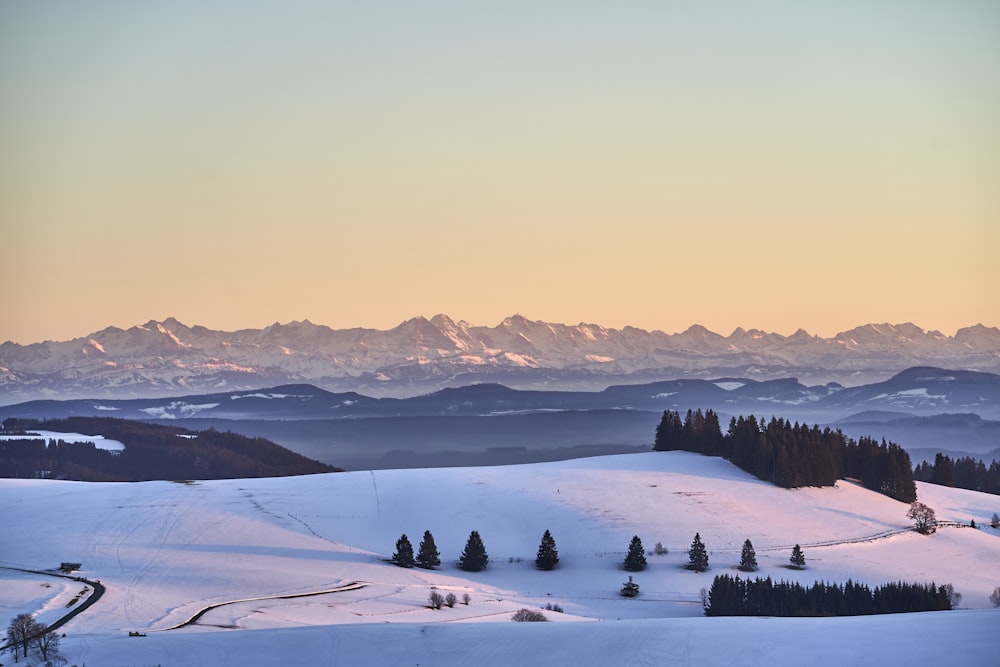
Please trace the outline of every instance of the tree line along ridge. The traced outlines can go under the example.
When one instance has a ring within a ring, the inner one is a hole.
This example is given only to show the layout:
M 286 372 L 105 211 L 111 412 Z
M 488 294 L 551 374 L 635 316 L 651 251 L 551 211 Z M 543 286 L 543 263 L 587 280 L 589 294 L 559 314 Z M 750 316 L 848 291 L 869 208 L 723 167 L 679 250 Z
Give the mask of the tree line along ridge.
M 917 498 L 913 470 L 908 453 L 898 444 L 865 436 L 855 440 L 847 437 L 839 430 L 790 422 L 773 416 L 769 422 L 752 416 L 732 417 L 726 434 L 722 433 L 718 415 L 711 408 L 704 412 L 688 410 L 683 419 L 677 411 L 665 410 L 655 432 L 654 451 L 686 451 L 723 458 L 760 479 L 784 488 L 794 488 L 806 486 L 833 486 L 839 478 L 856 478 L 864 487 L 903 502 L 913 503 Z

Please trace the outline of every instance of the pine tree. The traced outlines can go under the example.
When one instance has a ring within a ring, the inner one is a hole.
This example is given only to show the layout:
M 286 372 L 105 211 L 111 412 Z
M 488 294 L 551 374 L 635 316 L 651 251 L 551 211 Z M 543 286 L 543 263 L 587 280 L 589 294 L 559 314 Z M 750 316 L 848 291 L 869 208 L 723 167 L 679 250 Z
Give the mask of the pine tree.
M 485 568 L 488 562 L 488 556 L 483 542 L 478 532 L 473 530 L 470 534 L 466 545 L 459 562 L 461 569 L 471 572 L 479 571 Z
M 696 533 L 689 550 L 689 562 L 686 567 L 697 572 L 702 572 L 708 569 L 709 561 L 707 551 L 700 537 L 700 533 Z
M 739 569 L 746 572 L 755 571 L 758 567 L 753 546 L 750 540 L 747 539 L 742 548 L 741 560 L 739 565 Z
M 657 451 L 667 451 L 679 449 L 683 446 L 681 441 L 682 439 L 683 427 L 679 413 L 675 411 L 666 410 L 663 415 L 655 433 L 654 448 Z
M 416 559 L 416 563 L 419 567 L 427 569 L 432 569 L 440 564 L 440 556 L 431 533 L 428 529 L 423 536 Z
M 414 566 L 414 557 L 412 545 L 405 533 L 396 541 L 396 550 L 392 557 L 392 562 L 398 566 L 409 568 Z
M 805 565 L 805 560 L 803 552 L 800 545 L 796 544 L 793 548 L 790 559 L 791 565 L 799 569 L 803 568 Z
M 637 535 L 632 538 L 623 566 L 626 571 L 641 571 L 645 569 L 647 564 L 644 553 L 644 549 L 640 538 Z
M 549 530 L 545 530 L 538 549 L 536 560 L 536 568 L 543 570 L 552 570 L 559 561 L 558 554 L 555 541 Z

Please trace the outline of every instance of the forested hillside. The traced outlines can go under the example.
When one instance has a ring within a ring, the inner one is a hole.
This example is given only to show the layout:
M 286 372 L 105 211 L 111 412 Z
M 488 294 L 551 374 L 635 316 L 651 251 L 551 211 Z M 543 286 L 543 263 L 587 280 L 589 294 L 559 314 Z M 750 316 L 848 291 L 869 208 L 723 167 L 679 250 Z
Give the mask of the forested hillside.
M 211 429 L 203 431 L 111 418 L 72 417 L 65 419 L 44 421 L 9 419 L 4 421 L 4 433 L 30 434 L 35 431 L 97 435 L 124 443 L 123 451 L 109 451 L 85 442 L 68 442 L 55 438 L 0 440 L 0 477 L 27 478 L 41 477 L 86 481 L 128 481 L 270 477 L 334 472 L 340 469 L 304 457 L 263 438 L 249 438 L 239 434 Z
M 865 487 L 904 502 L 916 501 L 916 492 L 909 455 L 897 444 L 865 437 L 855 440 L 848 438 L 839 430 L 790 422 L 776 417 L 767 422 L 752 416 L 731 418 L 727 434 L 723 435 L 717 414 L 711 408 L 704 413 L 688 410 L 683 421 L 677 411 L 665 411 L 656 431 L 654 449 L 658 451 L 681 450 L 722 457 L 761 479 L 786 488 L 833 485 L 837 479 L 849 477 L 858 479 Z

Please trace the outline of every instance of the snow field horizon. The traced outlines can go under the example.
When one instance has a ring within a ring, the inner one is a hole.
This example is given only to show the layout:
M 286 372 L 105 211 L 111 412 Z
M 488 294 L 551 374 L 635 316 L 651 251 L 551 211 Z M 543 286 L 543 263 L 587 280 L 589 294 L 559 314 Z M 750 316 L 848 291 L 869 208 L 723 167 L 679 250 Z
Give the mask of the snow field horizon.
M 108 590 L 103 599 L 68 624 L 65 655 L 132 655 L 144 645 L 118 641 L 130 631 L 144 631 L 167 651 L 200 635 L 249 634 L 297 630 L 288 637 L 350 626 L 409 626 L 389 633 L 405 642 L 421 642 L 430 629 L 469 623 L 506 629 L 511 613 L 555 603 L 566 613 L 544 612 L 553 625 L 584 623 L 596 633 L 633 634 L 617 624 L 698 623 L 695 628 L 721 628 L 702 616 L 700 593 L 720 573 L 804 583 L 857 581 L 875 585 L 896 581 L 954 585 L 968 611 L 970 630 L 1000 620 L 988 602 L 1000 571 L 1000 533 L 986 527 L 998 504 L 995 496 L 919 483 L 917 495 L 945 521 L 975 522 L 984 528 L 944 528 L 931 537 L 908 531 L 882 539 L 827 546 L 809 545 L 858 539 L 911 526 L 906 505 L 844 481 L 827 488 L 780 489 L 750 476 L 724 460 L 683 452 L 653 452 L 537 464 L 483 468 L 365 471 L 296 477 L 189 482 L 94 483 L 0 479 L 0 527 L 8 537 L 0 555 L 0 566 L 33 569 L 55 568 L 63 561 L 82 562 L 81 577 L 101 580 Z M 0 570 L 0 622 L 22 611 L 34 611 L 44 623 L 62 616 L 81 583 L 5 570 Z M 406 533 L 416 549 L 425 529 L 432 531 L 443 563 L 437 570 L 405 569 L 388 563 L 399 535 Z M 480 532 L 491 559 L 486 570 L 471 574 L 458 569 L 457 560 L 472 529 Z M 647 570 L 630 573 L 621 568 L 631 535 L 639 535 L 647 553 L 660 541 L 670 553 L 647 556 Z M 543 531 L 551 530 L 561 559 L 554 571 L 535 570 L 534 560 Z M 709 571 L 700 574 L 686 570 L 687 550 L 696 531 L 709 549 Z M 280 600 L 251 599 L 330 589 L 356 581 L 365 587 L 327 595 Z M 751 574 L 737 571 L 742 543 L 751 539 L 760 568 Z M 460 597 L 455 608 L 428 609 L 431 588 Z M 248 600 L 212 609 L 192 627 L 164 632 L 211 604 Z M 638 599 L 623 599 L 617 592 L 630 574 L 642 586 Z M 803 545 L 807 569 L 787 569 L 793 544 Z M 515 630 L 483 631 L 475 641 L 491 643 Z M 943 615 L 925 613 L 913 623 L 930 624 Z M 522 628 L 518 633 L 557 632 Z

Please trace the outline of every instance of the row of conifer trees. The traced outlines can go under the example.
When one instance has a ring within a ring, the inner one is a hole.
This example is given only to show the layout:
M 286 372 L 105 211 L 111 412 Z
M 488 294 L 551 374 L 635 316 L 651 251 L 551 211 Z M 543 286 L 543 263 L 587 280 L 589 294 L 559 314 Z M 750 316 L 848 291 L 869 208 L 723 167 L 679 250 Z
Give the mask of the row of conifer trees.
M 700 537 L 700 533 L 696 533 L 688 551 L 689 560 L 685 567 L 696 572 L 703 572 L 709 568 L 708 552 L 704 543 Z M 637 536 L 633 536 L 623 566 L 626 571 L 643 571 L 647 565 L 641 539 Z M 758 566 L 753 545 L 748 538 L 742 546 L 740 563 L 737 568 L 747 572 L 757 570 Z M 805 566 L 805 559 L 800 545 L 796 544 L 792 550 L 790 561 L 791 566 L 800 569 Z M 658 542 L 655 553 L 667 553 Z
M 831 486 L 839 479 L 846 477 L 856 478 L 867 488 L 904 502 L 913 502 L 917 497 L 909 454 L 897 444 L 865 437 L 855 440 L 848 438 L 839 430 L 796 423 L 774 417 L 768 423 L 751 415 L 731 418 L 727 433 L 723 435 L 717 413 L 710 409 L 703 412 L 699 409 L 695 411 L 688 410 L 683 420 L 677 411 L 665 411 L 655 432 L 654 449 L 658 451 L 681 450 L 725 458 L 756 477 L 785 488 L 809 486 Z
M 425 531 L 419 547 L 418 553 L 414 556 L 412 544 L 406 534 L 401 535 L 396 544 L 396 549 L 390 561 L 401 567 L 417 567 L 432 569 L 440 565 L 440 556 L 433 537 L 430 531 Z M 485 568 L 490 560 L 482 539 L 478 531 L 472 530 L 458 562 L 460 568 L 466 571 L 475 572 Z M 541 539 L 535 564 L 540 570 L 552 570 L 559 561 L 555 540 L 547 529 Z
M 409 537 L 404 533 L 397 541 L 391 562 L 401 567 L 417 567 L 432 569 L 440 565 L 440 556 L 431 531 L 425 531 L 415 557 Z M 459 568 L 468 571 L 478 571 L 485 568 L 490 560 L 479 532 L 472 530 L 459 561 Z M 558 550 L 550 530 L 545 530 L 539 545 L 535 562 L 537 569 L 553 570 L 559 561 Z M 626 571 L 643 571 L 647 565 L 644 548 L 640 537 L 636 534 L 631 540 L 623 565 Z M 708 551 L 697 532 L 688 551 L 689 561 L 686 568 L 699 572 L 707 571 L 709 564 Z M 740 570 L 751 571 L 758 569 L 752 542 L 748 538 L 742 547 Z M 806 561 L 798 544 L 792 551 L 791 564 L 797 567 L 803 567 Z M 658 542 L 655 553 L 667 553 Z
M 808 587 L 792 582 L 773 582 L 771 578 L 751 580 L 725 574 L 716 576 L 708 593 L 704 611 L 707 616 L 843 616 L 947 610 L 952 610 L 956 594 L 950 585 L 938 587 L 934 584 L 890 583 L 872 589 L 867 585 L 849 580 L 846 584 L 817 582 Z

